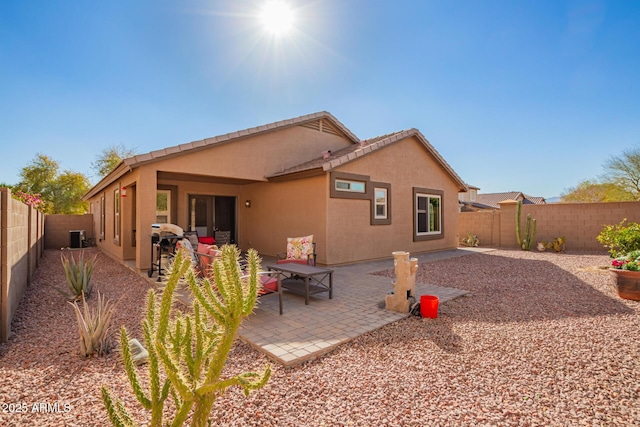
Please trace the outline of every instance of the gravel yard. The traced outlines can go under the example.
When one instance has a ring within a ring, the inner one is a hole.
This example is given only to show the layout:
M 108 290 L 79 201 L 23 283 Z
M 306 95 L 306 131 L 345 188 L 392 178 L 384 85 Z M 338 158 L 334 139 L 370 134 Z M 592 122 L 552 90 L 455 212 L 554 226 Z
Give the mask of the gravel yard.
M 640 425 L 640 303 L 619 299 L 608 272 L 597 268 L 609 264 L 608 256 L 582 253 L 563 254 L 500 250 L 420 264 L 417 282 L 470 290 L 471 295 L 442 304 L 438 319 L 408 318 L 359 337 L 318 360 L 288 369 L 275 365 L 268 385 L 245 398 L 240 389 L 231 389 L 216 402 L 212 416 L 215 425 L 236 426 L 611 426 Z M 76 323 L 72 309 L 53 287 L 66 287 L 58 251 L 47 251 L 14 320 L 10 343 L 0 345 L 0 426 L 101 426 L 109 424 L 100 396 L 100 385 L 107 384 L 141 422 L 147 419 L 131 392 L 117 353 L 82 360 L 78 354 Z M 149 282 L 100 253 L 94 276 L 94 289 L 114 301 L 121 297 L 114 320 L 117 329 L 124 322 L 135 337 L 140 337 L 139 323 Z M 230 373 L 262 369 L 268 359 L 238 340 L 226 364 Z M 391 271 L 378 273 L 392 276 Z

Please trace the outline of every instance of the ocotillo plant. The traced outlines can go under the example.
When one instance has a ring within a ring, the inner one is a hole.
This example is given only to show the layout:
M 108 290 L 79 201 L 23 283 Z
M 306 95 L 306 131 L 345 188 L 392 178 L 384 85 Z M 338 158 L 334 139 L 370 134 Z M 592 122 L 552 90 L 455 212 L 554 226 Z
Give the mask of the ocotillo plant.
M 208 424 L 211 410 L 216 397 L 222 395 L 228 387 L 235 385 L 241 386 L 246 394 L 265 385 L 271 375 L 269 365 L 261 374 L 250 372 L 222 379 L 222 371 L 241 320 L 252 312 L 256 302 L 258 287 L 257 272 L 259 268 L 259 258 L 255 250 L 250 249 L 247 256 L 248 274 L 244 275 L 238 264 L 239 250 L 234 246 L 223 246 L 221 259 L 216 260 L 214 271 L 214 281 L 196 279 L 189 257 L 183 250 L 179 251 L 171 267 L 168 281 L 159 302 L 153 289 L 148 293 L 147 315 L 143 323 L 144 338 L 149 355 L 149 388 L 146 392 L 138 378 L 129 346 L 129 336 L 125 327 L 121 329 L 120 343 L 126 372 L 136 397 L 143 407 L 151 412 L 150 426 L 163 426 L 164 403 L 170 394 L 174 400 L 175 408 L 174 419 L 169 422 L 175 426 L 183 425 L 191 414 L 191 426 L 204 426 Z M 102 386 L 102 397 L 111 421 L 116 426 L 129 426 L 134 424 L 124 405 L 117 399 L 113 399 L 108 389 Z M 174 291 L 179 281 L 185 277 L 193 296 L 192 309 L 187 313 L 172 308 Z
M 536 233 L 536 221 L 534 218 L 532 221 L 530 214 L 527 215 L 525 232 L 525 236 L 523 239 L 521 236 L 521 210 L 522 202 L 518 201 L 516 212 L 516 234 L 519 246 L 524 250 L 530 250 L 534 238 Z

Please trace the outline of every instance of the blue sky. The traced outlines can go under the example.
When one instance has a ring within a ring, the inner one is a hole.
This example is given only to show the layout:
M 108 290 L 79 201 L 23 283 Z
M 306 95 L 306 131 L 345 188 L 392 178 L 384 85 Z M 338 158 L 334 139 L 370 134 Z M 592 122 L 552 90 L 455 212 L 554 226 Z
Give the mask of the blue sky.
M 329 111 L 362 139 L 408 128 L 418 128 L 465 181 L 486 192 L 521 191 L 534 196 L 554 197 L 583 180 L 599 177 L 605 159 L 640 144 L 640 1 L 529 1 L 288 0 L 296 15 L 292 32 L 274 39 L 256 19 L 264 0 L 86 1 L 4 0 L 0 2 L 0 144 L 3 161 L 0 182 L 17 183 L 20 171 L 38 152 L 54 158 L 63 169 L 84 173 L 96 182 L 91 165 L 102 149 L 119 143 L 141 153 L 319 111 Z

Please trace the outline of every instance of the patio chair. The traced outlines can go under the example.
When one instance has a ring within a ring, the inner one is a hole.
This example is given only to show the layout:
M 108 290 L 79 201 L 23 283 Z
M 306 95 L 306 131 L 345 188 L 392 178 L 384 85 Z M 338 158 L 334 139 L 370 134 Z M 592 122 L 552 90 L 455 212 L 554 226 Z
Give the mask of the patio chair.
M 217 258 L 221 256 L 222 252 L 215 245 L 211 246 L 200 243 L 198 246 L 198 250 L 193 252 L 193 256 L 197 261 L 197 271 L 199 277 L 207 277 L 213 281 L 214 274 L 213 269 Z M 283 312 L 282 291 L 278 278 L 279 273 L 275 271 L 259 271 L 257 273 L 260 286 L 258 293 L 258 297 L 274 293 L 277 293 L 279 297 L 279 312 L 282 316 Z M 246 271 L 246 266 L 241 261 L 240 267 L 243 272 Z
M 184 231 L 183 236 L 189 240 L 193 248 L 196 248 L 199 242 L 199 237 L 197 231 Z
M 289 263 L 295 263 L 315 266 L 316 262 L 316 244 L 313 240 L 313 235 L 293 238 L 287 238 L 287 253 L 280 253 L 276 254 L 278 264 Z

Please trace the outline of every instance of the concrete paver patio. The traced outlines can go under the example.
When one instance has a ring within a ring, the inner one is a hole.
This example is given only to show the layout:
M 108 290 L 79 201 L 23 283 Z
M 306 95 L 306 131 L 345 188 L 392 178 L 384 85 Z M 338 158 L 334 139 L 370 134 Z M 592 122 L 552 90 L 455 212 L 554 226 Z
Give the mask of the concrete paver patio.
M 329 300 L 327 292 L 310 297 L 309 305 L 305 305 L 304 296 L 283 292 L 284 313 L 280 315 L 277 295 L 271 294 L 260 298 L 254 313 L 244 321 L 238 333 L 240 338 L 274 361 L 288 367 L 315 359 L 358 336 L 409 316 L 409 314 L 387 311 L 384 307 L 385 296 L 393 289 L 392 278 L 369 274 L 375 272 L 394 268 L 394 261 L 392 257 L 385 260 L 333 267 L 333 298 Z M 438 286 L 434 284 L 416 283 L 417 295 L 436 295 L 442 303 L 469 293 L 464 290 Z M 460 248 L 451 250 L 415 255 L 411 255 L 421 263 L 494 250 L 489 248 Z M 264 258 L 262 263 L 267 264 L 271 259 Z M 151 280 L 157 285 L 155 274 Z
M 261 298 L 258 306 L 253 315 L 246 319 L 239 331 L 240 338 L 265 354 L 271 359 L 285 366 L 293 366 L 318 357 L 329 352 L 338 346 L 360 335 L 374 330 L 408 316 L 407 314 L 384 310 L 384 298 L 392 289 L 392 278 L 377 276 L 369 273 L 393 268 L 393 258 L 387 260 L 363 263 L 339 267 L 334 267 L 334 282 L 333 299 L 329 300 L 327 292 L 311 297 L 309 305 L 304 305 L 304 297 L 284 292 L 284 314 L 279 316 L 277 296 L 272 294 Z M 468 293 L 464 290 L 442 287 L 432 284 L 417 283 L 416 287 L 418 295 L 436 295 L 442 303 Z M 475 252 L 491 250 L 486 248 L 462 248 L 460 249 L 417 255 L 420 263 L 440 259 L 467 255 Z

